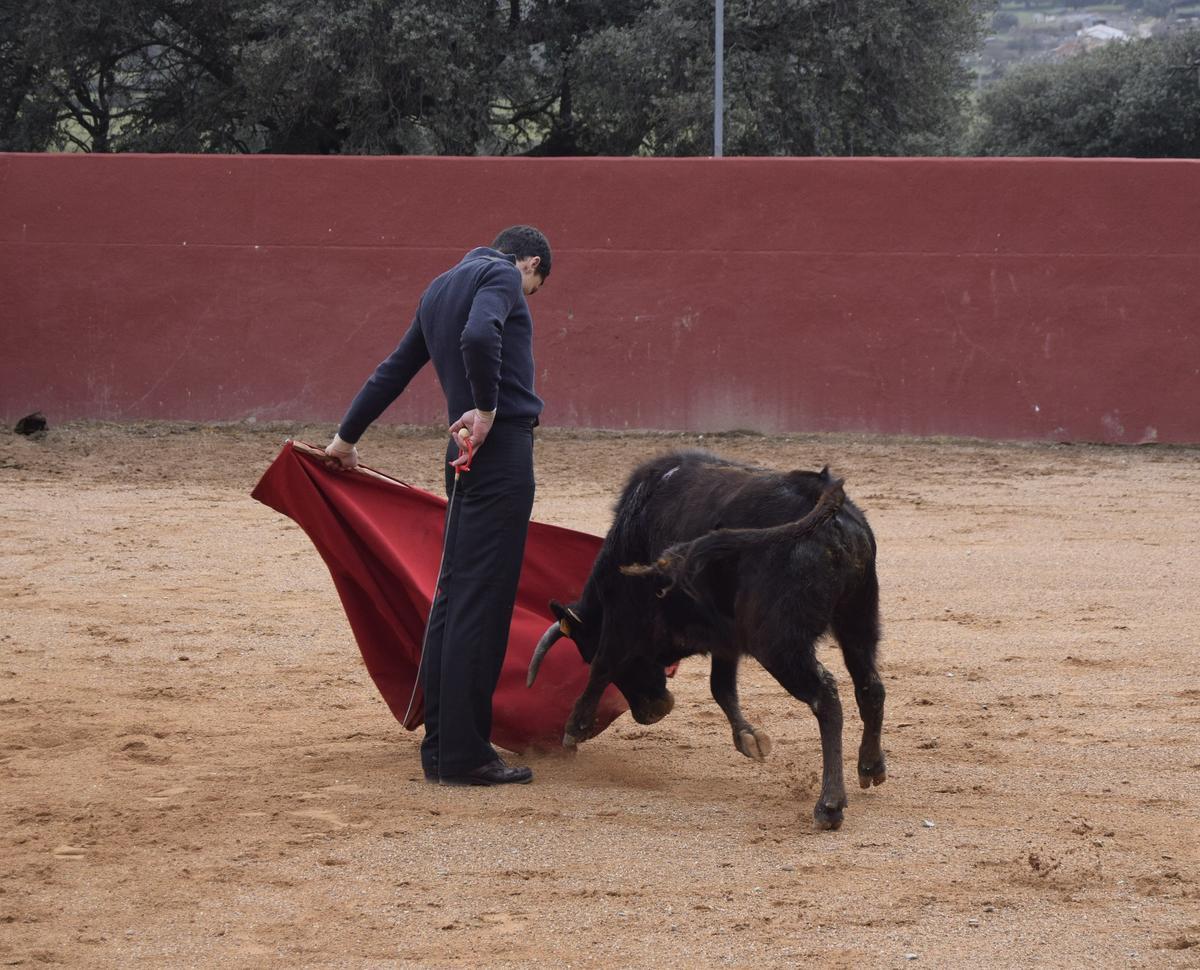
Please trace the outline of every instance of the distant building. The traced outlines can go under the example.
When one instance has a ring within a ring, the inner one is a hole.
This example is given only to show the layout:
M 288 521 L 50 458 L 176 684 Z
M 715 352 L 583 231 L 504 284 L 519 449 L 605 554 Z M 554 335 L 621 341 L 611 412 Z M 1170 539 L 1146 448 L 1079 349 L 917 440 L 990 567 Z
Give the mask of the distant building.
M 1076 30 L 1076 36 L 1055 47 L 1051 53 L 1051 58 L 1060 60 L 1069 58 L 1084 52 L 1094 50 L 1114 42 L 1124 42 L 1130 40 L 1130 33 L 1101 22 Z
M 1128 40 L 1130 36 L 1127 32 L 1103 23 L 1100 23 L 1077 30 L 1077 36 L 1081 37 L 1085 43 L 1090 43 L 1094 46 L 1102 46 L 1111 42 Z

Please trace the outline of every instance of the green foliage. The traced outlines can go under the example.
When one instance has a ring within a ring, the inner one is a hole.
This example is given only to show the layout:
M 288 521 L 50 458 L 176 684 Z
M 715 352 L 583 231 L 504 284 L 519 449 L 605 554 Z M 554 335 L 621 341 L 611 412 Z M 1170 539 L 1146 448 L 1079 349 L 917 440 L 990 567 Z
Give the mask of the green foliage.
M 726 4 L 726 151 L 730 154 L 826 155 L 946 152 L 959 132 L 968 80 L 960 59 L 979 38 L 986 7 L 971 0 L 769 0 Z M 536 2 L 530 19 L 549 25 L 561 8 L 584 7 L 565 43 L 546 43 L 544 59 L 528 67 L 527 79 L 542 95 L 550 135 L 533 150 L 576 154 L 633 154 L 705 155 L 711 152 L 713 4 L 707 0 L 573 4 Z M 566 31 L 549 31 L 530 39 L 567 38 Z
M 1110 45 L 1057 64 L 1036 65 L 1013 73 L 983 96 L 980 103 L 981 124 L 970 145 L 973 154 L 992 155 L 1095 157 L 1200 157 L 1200 29 L 1150 39 Z
M 45 66 L 32 39 L 27 7 L 11 2 L 0 3 L 0 150 L 37 150 L 51 141 L 56 123 L 56 113 L 53 102 L 48 103 L 38 96 L 43 87 Z
M 395 0 L 50 0 L 0 0 L 0 148 L 108 151 L 230 151 L 477 154 L 708 154 L 712 149 L 713 0 L 448 0 L 435 4 Z M 984 0 L 726 0 L 726 151 L 730 154 L 890 154 L 947 152 L 960 131 L 968 80 L 961 57 L 974 47 L 991 4 Z
M 479 4 L 462 0 L 432 4 L 400 4 L 376 0 L 270 0 L 248 5 L 238 18 L 242 44 L 237 67 L 243 90 L 238 99 L 248 141 L 259 150 L 298 153 L 471 154 L 488 129 L 488 76 L 498 57 L 479 19 Z
M 177 151 L 238 150 L 242 147 L 231 132 L 237 127 L 228 113 L 228 95 L 235 82 L 229 46 L 229 4 L 220 0 L 113 0 L 84 4 L 71 0 L 4 0 L 0 22 L 0 76 L 0 147 L 15 150 L 73 149 L 86 151 L 151 150 Z

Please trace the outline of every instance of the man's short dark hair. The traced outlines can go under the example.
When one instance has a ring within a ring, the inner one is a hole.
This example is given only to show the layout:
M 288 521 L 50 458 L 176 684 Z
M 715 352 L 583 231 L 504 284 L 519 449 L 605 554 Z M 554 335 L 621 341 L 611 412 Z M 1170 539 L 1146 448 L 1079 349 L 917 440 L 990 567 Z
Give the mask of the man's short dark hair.
M 544 281 L 549 275 L 551 268 L 551 251 L 548 241 L 542 232 L 531 226 L 520 225 L 507 228 L 500 233 L 492 244 L 492 248 L 500 252 L 516 256 L 518 260 L 533 256 L 541 257 L 537 271 Z

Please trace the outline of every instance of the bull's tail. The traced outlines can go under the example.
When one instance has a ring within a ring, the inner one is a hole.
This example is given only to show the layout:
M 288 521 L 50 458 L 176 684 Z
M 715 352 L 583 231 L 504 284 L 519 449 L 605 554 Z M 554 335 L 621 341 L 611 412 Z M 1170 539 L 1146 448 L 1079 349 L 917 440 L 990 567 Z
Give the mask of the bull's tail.
M 825 487 L 813 509 L 800 520 L 773 527 L 758 529 L 718 529 L 692 541 L 676 544 L 666 549 L 655 563 L 647 565 L 638 564 L 622 566 L 621 571 L 624 575 L 656 577 L 659 584 L 658 595 L 662 597 L 675 587 L 695 599 L 699 599 L 698 581 L 705 568 L 722 559 L 750 552 L 777 542 L 797 542 L 805 538 L 836 515 L 845 501 L 844 479 L 834 479 Z

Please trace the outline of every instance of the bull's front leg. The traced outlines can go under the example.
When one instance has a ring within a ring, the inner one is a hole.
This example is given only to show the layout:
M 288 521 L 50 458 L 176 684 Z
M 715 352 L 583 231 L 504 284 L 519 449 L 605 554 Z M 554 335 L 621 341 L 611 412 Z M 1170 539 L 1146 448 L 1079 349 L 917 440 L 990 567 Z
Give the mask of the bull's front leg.
M 577 700 L 566 723 L 562 745 L 567 748 L 574 748 L 579 743 L 587 740 L 596 735 L 596 714 L 598 705 L 602 695 L 611 682 L 611 674 L 607 665 L 598 655 L 591 665 L 588 683 L 583 692 Z
M 771 749 L 771 739 L 765 732 L 757 728 L 745 719 L 741 711 L 737 690 L 737 679 L 738 659 L 730 660 L 713 655 L 710 684 L 712 695 L 730 722 L 735 748 L 744 755 L 756 761 L 764 761 Z

